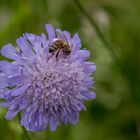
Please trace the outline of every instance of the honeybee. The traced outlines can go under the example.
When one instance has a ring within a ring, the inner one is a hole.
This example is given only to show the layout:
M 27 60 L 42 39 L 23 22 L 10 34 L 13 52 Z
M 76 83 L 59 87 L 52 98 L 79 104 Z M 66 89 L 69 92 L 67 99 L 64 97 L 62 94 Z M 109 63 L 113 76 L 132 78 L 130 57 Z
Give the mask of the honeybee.
M 49 47 L 49 54 L 50 52 L 53 56 L 54 55 L 56 51 L 57 52 L 56 55 L 56 59 L 58 56 L 60 51 L 62 51 L 62 53 L 66 56 L 70 55 L 71 51 L 71 48 L 67 40 L 65 35 L 64 34 L 60 34 L 60 33 L 56 31 L 56 36 L 58 37 L 54 40 L 55 41 L 51 43 Z

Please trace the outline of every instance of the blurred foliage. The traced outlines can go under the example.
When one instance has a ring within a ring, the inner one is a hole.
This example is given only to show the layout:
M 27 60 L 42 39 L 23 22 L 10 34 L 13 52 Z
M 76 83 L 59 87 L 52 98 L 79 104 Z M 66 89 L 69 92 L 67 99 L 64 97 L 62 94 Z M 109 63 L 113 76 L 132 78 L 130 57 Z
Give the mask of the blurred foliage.
M 95 62 L 97 66 L 97 70 L 94 75 L 95 79 L 95 91 L 97 95 L 96 100 L 86 103 L 87 111 L 80 114 L 80 120 L 77 126 L 67 125 L 68 126 L 61 125 L 56 132 L 53 133 L 48 130 L 41 132 L 31 133 L 33 140 L 61 140 L 65 139 L 70 140 L 133 140 L 140 140 L 140 86 L 140 32 L 140 20 L 139 16 L 140 10 L 140 0 L 134 0 L 86 0 L 80 1 L 91 17 L 95 19 L 100 27 L 106 38 L 113 44 L 112 49 L 116 56 L 117 61 L 121 64 L 122 68 L 117 65 L 111 53 L 110 48 L 104 45 L 89 22 L 87 20 L 80 12 L 75 3 L 71 0 L 0 0 L 0 47 L 9 42 L 16 44 L 16 39 L 26 32 L 32 32 L 38 34 L 45 31 L 45 25 L 46 23 L 54 25 L 56 27 L 64 29 L 62 30 L 67 30 L 72 33 L 78 32 L 81 38 L 83 46 L 91 51 L 91 56 L 90 60 Z M 7 121 L 3 118 L 7 110 L 0 107 L 0 140 L 24 140 L 21 128 L 20 127 L 17 118 L 11 121 Z

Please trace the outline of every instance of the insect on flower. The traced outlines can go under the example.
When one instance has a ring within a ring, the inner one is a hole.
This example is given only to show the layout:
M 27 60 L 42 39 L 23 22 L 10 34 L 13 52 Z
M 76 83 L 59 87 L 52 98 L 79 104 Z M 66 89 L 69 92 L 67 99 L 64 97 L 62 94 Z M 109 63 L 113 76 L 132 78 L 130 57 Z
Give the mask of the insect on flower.
M 68 124 L 70 123 L 75 124 L 79 121 L 79 117 L 80 111 L 85 110 L 85 106 L 84 103 L 89 100 L 95 99 L 96 95 L 92 90 L 94 85 L 92 73 L 96 71 L 96 66 L 93 62 L 87 61 L 90 56 L 90 52 L 85 49 L 81 49 L 81 42 L 79 37 L 77 33 L 72 36 L 69 32 L 56 29 L 51 25 L 46 24 L 46 29 L 48 36 L 45 34 L 38 35 L 25 33 L 23 36 L 17 39 L 17 49 L 11 44 L 9 43 L 2 48 L 0 53 L 11 61 L 4 60 L 0 61 L 0 92 L 1 106 L 9 109 L 6 115 L 6 120 L 12 120 L 17 114 L 21 113 L 21 118 L 20 123 L 29 131 L 42 131 L 49 127 L 50 127 L 51 131 L 55 131 L 60 124 Z
M 60 33 L 56 31 L 56 34 L 57 38 L 50 44 L 49 48 L 49 52 L 53 54 L 52 55 L 56 54 L 54 53 L 57 52 L 56 55 L 56 59 L 58 56 L 60 51 L 62 50 L 62 53 L 66 56 L 70 54 L 71 52 L 71 48 L 68 42 L 66 36 L 62 33 L 61 35 Z

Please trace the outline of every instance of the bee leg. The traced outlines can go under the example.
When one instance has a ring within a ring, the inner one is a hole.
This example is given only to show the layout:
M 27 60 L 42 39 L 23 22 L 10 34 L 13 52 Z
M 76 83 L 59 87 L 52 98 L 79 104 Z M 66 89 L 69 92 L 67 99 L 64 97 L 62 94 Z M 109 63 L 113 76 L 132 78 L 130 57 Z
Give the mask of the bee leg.
M 60 48 L 56 54 L 56 58 L 58 61 L 58 55 L 61 49 Z

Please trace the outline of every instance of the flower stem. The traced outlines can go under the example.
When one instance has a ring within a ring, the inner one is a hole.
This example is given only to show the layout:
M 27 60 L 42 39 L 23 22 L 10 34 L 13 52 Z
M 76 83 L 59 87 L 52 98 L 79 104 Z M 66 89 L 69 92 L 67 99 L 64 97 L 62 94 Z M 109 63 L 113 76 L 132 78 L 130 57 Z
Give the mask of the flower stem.
M 105 47 L 107 47 L 107 48 L 110 52 L 110 54 L 114 60 L 116 64 L 120 70 L 126 77 L 127 78 L 129 78 L 128 75 L 127 76 L 123 66 L 119 61 L 113 49 L 113 45 L 110 43 L 111 42 L 107 40 L 100 28 L 96 22 L 87 12 L 82 5 L 79 0 L 73 0 L 76 5 L 85 18 L 88 20 L 92 27 L 96 32 L 96 33 L 98 36 L 100 40 L 101 40 Z
M 25 140 L 31 140 L 31 138 L 29 134 L 25 128 L 26 127 L 24 127 L 20 125 L 22 129 L 24 137 L 25 137 Z M 18 119 L 20 123 L 20 118 L 21 118 L 19 113 L 18 115 Z
M 75 4 L 83 15 L 89 22 L 94 30 L 95 30 L 97 35 L 104 45 L 109 50 L 110 54 L 114 60 L 120 71 L 124 76 L 127 80 L 132 81 L 131 78 L 131 76 L 129 75 L 124 67 L 125 66 L 121 63 L 116 55 L 116 54 L 113 49 L 113 45 L 110 43 L 111 42 L 107 40 L 100 28 L 96 22 L 95 19 L 92 18 L 85 9 L 82 5 L 79 0 L 73 0 Z M 133 84 L 132 87 L 133 89 Z
M 92 18 L 91 17 L 87 12 L 79 1 L 80 0 L 73 0 L 76 5 L 80 11 L 87 19 L 95 30 L 97 34 L 100 39 L 109 50 L 113 56 L 113 57 L 117 57 L 116 56 L 112 48 L 112 46 L 110 42 L 106 39 L 100 28 L 97 24 L 95 20 Z

